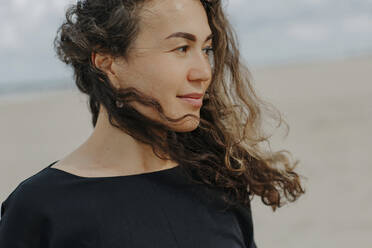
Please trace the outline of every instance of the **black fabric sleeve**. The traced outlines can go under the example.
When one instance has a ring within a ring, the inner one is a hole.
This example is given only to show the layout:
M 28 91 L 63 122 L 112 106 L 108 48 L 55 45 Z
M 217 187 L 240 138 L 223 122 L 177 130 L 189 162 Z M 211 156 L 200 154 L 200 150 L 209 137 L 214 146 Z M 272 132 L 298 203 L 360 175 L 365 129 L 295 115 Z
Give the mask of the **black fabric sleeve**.
M 239 204 L 236 208 L 236 213 L 238 217 L 238 221 L 241 227 L 243 234 L 245 242 L 246 247 L 249 248 L 257 248 L 254 237 L 253 216 L 252 218 L 251 204 L 249 204 L 249 207 L 243 207 L 243 206 Z
M 43 219 L 37 206 L 40 199 L 33 194 L 31 190 L 24 188 L 21 183 L 8 197 L 1 205 L 0 234 L 0 248 L 35 248 L 46 247 L 42 240 L 42 235 Z

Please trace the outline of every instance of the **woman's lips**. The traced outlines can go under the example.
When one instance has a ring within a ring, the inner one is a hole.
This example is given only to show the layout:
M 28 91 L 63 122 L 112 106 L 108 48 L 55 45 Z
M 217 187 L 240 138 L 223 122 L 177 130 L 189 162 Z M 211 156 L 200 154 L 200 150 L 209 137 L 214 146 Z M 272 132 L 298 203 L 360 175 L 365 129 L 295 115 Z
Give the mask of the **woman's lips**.
M 201 107 L 202 105 L 202 98 L 197 98 L 181 97 L 177 97 L 183 100 L 185 102 L 192 105 L 194 107 Z

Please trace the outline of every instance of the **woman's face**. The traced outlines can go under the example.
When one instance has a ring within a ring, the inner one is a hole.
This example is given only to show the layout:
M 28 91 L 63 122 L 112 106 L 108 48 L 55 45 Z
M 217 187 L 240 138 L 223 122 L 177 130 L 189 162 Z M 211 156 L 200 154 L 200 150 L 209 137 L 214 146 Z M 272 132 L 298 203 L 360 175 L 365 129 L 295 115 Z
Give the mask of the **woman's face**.
M 211 31 L 205 11 L 200 0 L 157 0 L 146 3 L 141 13 L 140 31 L 137 39 L 134 43 L 130 52 L 128 62 L 117 60 L 112 64 L 116 75 L 113 79 L 122 88 L 133 87 L 157 99 L 163 108 L 166 115 L 172 118 L 178 118 L 188 114 L 199 116 L 201 107 L 193 105 L 187 100 L 177 96 L 200 92 L 203 96 L 211 81 L 211 67 L 209 58 L 211 51 L 207 50 L 212 47 Z M 186 132 L 194 130 L 200 123 L 193 118 L 189 117 L 175 124 L 165 123 L 174 130 L 180 132 Z M 141 113 L 152 119 L 161 120 L 155 110 L 136 102 L 130 103 Z M 188 33 L 183 35 L 179 33 Z

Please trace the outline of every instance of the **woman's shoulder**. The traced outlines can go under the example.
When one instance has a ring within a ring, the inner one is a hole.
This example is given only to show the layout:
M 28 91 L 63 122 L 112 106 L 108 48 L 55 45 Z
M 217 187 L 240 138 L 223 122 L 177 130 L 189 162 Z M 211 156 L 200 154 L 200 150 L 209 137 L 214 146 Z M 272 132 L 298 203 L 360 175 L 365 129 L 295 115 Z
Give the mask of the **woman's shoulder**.
M 50 204 L 54 202 L 53 196 L 55 187 L 57 181 L 55 177 L 46 167 L 34 174 L 21 181 L 13 190 L 1 204 L 0 233 L 0 247 L 8 247 L 16 241 L 18 245 L 23 244 L 28 247 L 41 247 L 39 234 L 43 234 L 48 230 L 46 225 L 47 221 L 53 211 Z
M 13 189 L 2 203 L 1 206 L 1 216 L 3 216 L 4 211 L 6 207 L 10 205 L 14 206 L 18 208 L 33 210 L 40 209 L 39 205 L 44 202 L 49 193 L 53 190 L 53 186 L 56 181 L 52 174 L 47 169 L 50 165 L 49 166 L 26 178 L 19 182 L 15 188 Z
M 46 167 L 22 180 L 18 184 L 14 190 L 11 194 L 21 194 L 24 196 L 29 195 L 33 195 L 42 192 L 39 190 L 48 190 L 56 181 L 54 175 L 50 171 L 49 167 L 55 163 L 55 162 Z

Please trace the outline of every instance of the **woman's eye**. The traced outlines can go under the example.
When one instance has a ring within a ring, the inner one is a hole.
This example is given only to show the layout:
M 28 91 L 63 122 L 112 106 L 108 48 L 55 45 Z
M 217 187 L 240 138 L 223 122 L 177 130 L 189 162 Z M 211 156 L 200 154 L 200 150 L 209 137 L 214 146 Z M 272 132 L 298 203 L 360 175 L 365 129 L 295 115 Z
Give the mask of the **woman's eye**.
M 180 49 L 185 49 L 184 52 L 186 52 L 189 46 L 183 46 L 178 48 L 175 50 L 180 51 Z M 182 52 L 182 51 L 181 50 L 181 52 Z
M 204 49 L 206 51 L 206 55 L 207 54 L 211 52 L 213 53 L 213 47 L 209 47 L 211 46 L 207 47 Z
M 175 50 L 183 52 L 187 52 L 187 51 L 189 48 L 189 46 L 183 46 L 178 48 Z M 213 52 L 213 47 L 209 46 L 203 49 L 206 53 L 207 54 L 211 52 Z

